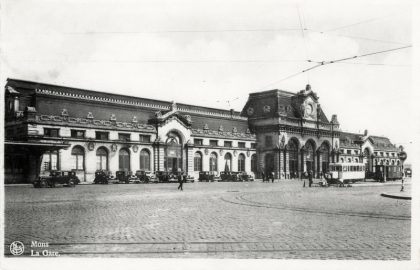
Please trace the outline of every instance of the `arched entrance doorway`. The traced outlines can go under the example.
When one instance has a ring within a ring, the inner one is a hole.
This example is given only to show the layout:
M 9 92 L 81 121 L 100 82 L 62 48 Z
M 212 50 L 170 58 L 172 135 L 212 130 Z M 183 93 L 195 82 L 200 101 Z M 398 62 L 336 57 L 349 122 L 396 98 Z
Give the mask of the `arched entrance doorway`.
M 288 142 L 287 149 L 289 160 L 289 167 L 290 177 L 293 178 L 297 178 L 298 176 L 298 152 L 299 148 L 298 143 L 295 139 L 292 139 Z
M 182 153 L 183 151 L 182 142 L 180 138 L 177 134 L 173 133 L 169 133 L 168 138 L 166 142 L 165 155 L 165 170 L 169 172 L 176 173 L 174 172 L 182 171 Z
M 329 157 L 329 146 L 328 144 L 324 142 L 320 147 L 319 150 L 320 161 L 321 169 L 320 167 L 322 173 L 326 173 L 328 169 L 330 155 Z
M 274 172 L 274 155 L 271 153 L 267 153 L 264 158 L 265 172 L 266 176 L 267 175 L 272 172 Z
M 305 157 L 306 161 L 305 166 L 306 164 L 306 172 L 308 172 L 311 170 L 313 174 L 315 171 L 315 147 L 312 141 L 307 141 L 304 147 Z

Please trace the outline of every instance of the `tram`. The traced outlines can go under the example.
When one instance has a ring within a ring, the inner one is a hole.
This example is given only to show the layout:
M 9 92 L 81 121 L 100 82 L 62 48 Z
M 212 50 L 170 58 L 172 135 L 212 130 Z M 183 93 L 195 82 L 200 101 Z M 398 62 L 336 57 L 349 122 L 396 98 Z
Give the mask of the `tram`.
M 402 179 L 403 175 L 402 167 L 399 165 L 375 165 L 375 170 L 374 179 L 379 181 L 394 180 Z
M 324 174 L 324 179 L 325 178 L 328 184 L 346 184 L 350 182 L 353 182 L 365 180 L 365 165 L 361 163 L 333 163 L 329 165 L 329 171 Z

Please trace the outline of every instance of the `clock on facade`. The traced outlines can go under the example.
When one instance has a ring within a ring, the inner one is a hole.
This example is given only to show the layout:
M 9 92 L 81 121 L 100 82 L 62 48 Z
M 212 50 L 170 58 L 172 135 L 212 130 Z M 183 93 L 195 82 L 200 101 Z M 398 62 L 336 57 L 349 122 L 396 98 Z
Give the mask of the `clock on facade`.
M 313 105 L 309 103 L 309 105 L 308 103 L 305 107 L 305 116 L 307 116 L 312 115 L 313 111 Z

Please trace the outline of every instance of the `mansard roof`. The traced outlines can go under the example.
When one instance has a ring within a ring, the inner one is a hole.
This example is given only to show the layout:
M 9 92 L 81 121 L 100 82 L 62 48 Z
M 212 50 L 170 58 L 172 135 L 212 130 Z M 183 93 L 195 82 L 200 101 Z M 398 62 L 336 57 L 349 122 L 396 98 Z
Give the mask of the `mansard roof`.
M 250 116 L 247 111 L 250 106 L 255 110 L 253 116 L 258 116 L 262 115 L 271 117 L 275 117 L 279 115 L 285 116 L 291 118 L 299 118 L 299 113 L 296 108 L 293 104 L 293 98 L 300 96 L 304 97 L 311 96 L 316 102 L 318 99 L 316 93 L 311 90 L 309 91 L 302 90 L 296 93 L 288 91 L 276 89 L 264 91 L 251 93 L 250 92 L 248 100 L 241 113 L 242 116 L 246 117 Z M 329 123 L 329 121 L 321 107 L 320 109 L 319 118 L 320 122 Z M 270 114 L 264 113 L 262 111 L 265 105 L 270 106 L 271 110 Z
M 352 148 L 359 147 L 361 143 L 362 143 L 368 139 L 373 146 L 375 151 L 398 151 L 398 148 L 394 145 L 391 142 L 389 138 L 381 136 L 365 135 L 361 134 L 346 132 L 341 132 L 340 137 L 340 147 L 343 148 Z
M 115 115 L 116 121 L 131 122 L 134 117 L 140 124 L 147 124 L 155 115 L 159 111 L 164 113 L 171 109 L 172 102 L 103 92 L 63 86 L 29 81 L 13 79 L 8 79 L 6 88 L 12 86 L 28 96 L 33 95 L 37 95 L 36 104 L 38 114 L 49 115 L 61 115 L 64 108 L 68 113 L 69 117 L 80 118 L 85 118 L 89 114 L 99 120 L 109 120 L 111 115 Z M 202 129 L 206 126 L 210 130 L 218 131 L 221 127 L 224 131 L 231 131 L 235 130 L 240 133 L 246 133 L 248 127 L 247 118 L 241 117 L 239 112 L 232 110 L 226 110 L 193 105 L 180 103 L 176 103 L 179 114 L 191 116 L 192 129 Z M 51 104 L 50 99 L 60 100 Z M 41 96 L 49 99 L 49 101 L 41 99 Z

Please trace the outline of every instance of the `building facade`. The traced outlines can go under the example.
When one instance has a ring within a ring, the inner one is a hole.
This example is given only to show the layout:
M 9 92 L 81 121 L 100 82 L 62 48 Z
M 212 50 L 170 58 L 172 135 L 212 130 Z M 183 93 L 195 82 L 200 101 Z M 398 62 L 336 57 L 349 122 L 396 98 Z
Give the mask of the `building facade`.
M 45 175 L 54 170 L 74 170 L 82 181 L 92 183 L 96 170 L 121 171 L 164 171 L 173 172 L 182 171 L 198 180 L 199 171 L 210 171 L 218 175 L 221 171 L 241 171 L 259 177 L 261 172 L 274 172 L 277 178 L 300 178 L 304 172 L 312 170 L 319 178 L 331 162 L 364 162 L 371 171 L 374 164 L 400 164 L 397 156 L 399 149 L 386 138 L 382 137 L 341 132 L 336 114 L 329 121 L 321 109 L 316 93 L 309 87 L 296 93 L 279 90 L 273 90 L 250 94 L 248 101 L 241 112 L 113 94 L 20 80 L 8 79 L 5 90 L 5 183 L 33 182 L 39 175 Z

